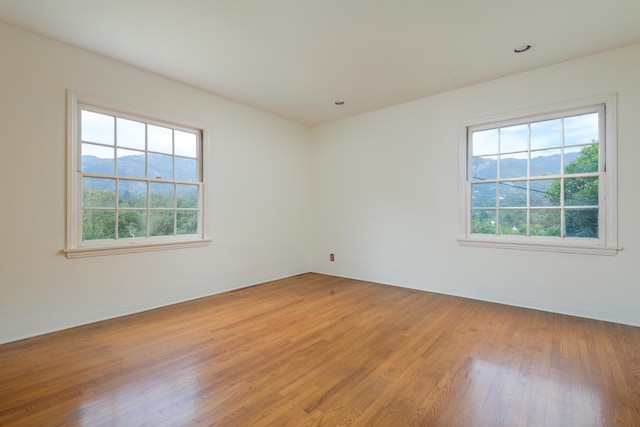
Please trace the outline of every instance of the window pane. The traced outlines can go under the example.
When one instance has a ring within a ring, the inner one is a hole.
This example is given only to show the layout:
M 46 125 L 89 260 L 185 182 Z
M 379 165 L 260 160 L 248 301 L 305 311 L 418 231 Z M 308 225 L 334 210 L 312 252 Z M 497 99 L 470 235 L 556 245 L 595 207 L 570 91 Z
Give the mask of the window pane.
M 546 236 L 561 237 L 561 211 L 557 209 L 553 210 L 532 210 L 530 214 L 530 235 L 535 236 Z
M 153 208 L 173 208 L 175 205 L 174 184 L 158 183 L 152 182 L 154 183 L 150 183 L 150 206 Z
M 134 148 L 134 149 L 145 150 L 145 124 L 140 122 L 125 119 L 121 118 L 117 118 L 117 145 L 121 147 Z
M 528 124 L 523 124 L 514 126 L 504 127 L 500 129 L 500 153 L 510 152 L 514 152 L 528 150 Z
M 177 235 L 193 234 L 197 234 L 198 230 L 198 211 L 183 211 L 177 210 Z
M 118 237 L 122 239 L 128 238 L 147 237 L 147 219 L 146 210 L 123 210 L 125 209 L 119 211 L 118 220 Z
M 499 213 L 500 234 L 505 235 L 527 235 L 527 229 L 526 210 L 500 210 Z
M 590 143 L 599 141 L 599 134 L 598 113 L 590 113 L 588 114 L 564 118 L 564 145 L 577 145 Z
M 194 158 L 194 160 L 197 156 L 197 138 L 196 134 L 192 133 L 176 130 L 174 131 L 175 137 L 175 155 Z
M 175 180 L 182 181 L 187 181 L 194 182 L 198 181 L 197 160 L 188 158 L 175 157 Z
M 565 213 L 565 236 L 570 237 L 598 238 L 598 209 L 567 209 Z
M 528 153 L 513 153 L 515 154 L 500 155 L 500 178 L 518 178 L 527 176 L 527 165 Z
M 496 154 L 498 153 L 498 129 L 489 129 L 491 130 L 477 131 L 472 133 L 472 154 L 474 157 L 483 155 Z
M 560 175 L 561 169 L 561 149 L 549 149 L 547 150 L 543 150 L 531 152 L 530 171 L 530 176 Z
M 480 180 L 497 179 L 497 156 L 487 156 L 485 157 L 474 157 L 472 161 L 472 180 Z
M 173 145 L 172 130 L 168 128 L 151 125 L 147 125 L 148 139 L 148 150 L 151 151 L 169 154 L 173 154 Z
M 137 151 L 122 149 L 118 148 L 117 150 L 118 162 L 117 164 L 118 176 L 145 177 L 145 154 Z
M 598 206 L 598 189 L 599 179 L 596 177 L 591 177 L 589 178 L 581 178 L 565 179 L 564 197 L 566 206 Z
M 82 240 L 115 239 L 115 221 L 116 215 L 115 210 L 82 210 Z
M 119 195 L 118 200 L 118 206 L 122 208 L 124 207 L 147 208 L 147 184 L 146 182 L 130 180 L 120 180 L 118 188 Z
M 599 148 L 597 144 L 591 144 L 593 145 L 571 147 L 569 148 L 565 148 L 565 174 L 582 173 L 598 172 Z
M 535 207 L 556 206 L 560 206 L 560 182 L 559 178 L 554 180 L 534 180 L 530 181 L 530 206 Z
M 527 183 L 524 181 L 516 181 L 514 182 L 503 182 L 499 184 L 499 207 L 526 207 L 527 203 Z
M 83 191 L 83 207 L 116 207 L 116 179 L 95 178 L 85 177 L 82 179 Z
M 472 184 L 472 207 L 496 207 L 496 183 L 488 183 L 486 184 Z
M 161 179 L 165 179 L 169 180 L 173 179 L 173 166 L 172 162 L 173 158 L 172 156 L 156 154 L 151 154 L 151 152 L 148 156 L 148 172 L 147 176 L 151 178 Z
M 531 139 L 531 150 L 554 147 L 560 147 L 562 144 L 562 133 L 561 120 L 558 119 L 544 121 L 531 123 L 530 125 Z
M 198 208 L 198 185 L 177 184 L 177 207 L 184 208 Z
M 83 173 L 89 173 L 109 175 L 113 175 L 115 170 L 114 153 L 114 149 L 110 147 L 99 146 L 99 145 L 83 143 L 81 146 L 81 168 Z
M 472 216 L 472 228 L 471 232 L 478 234 L 496 234 L 496 210 L 473 210 L 471 214 Z
M 149 215 L 150 219 L 150 223 L 149 232 L 150 236 L 165 236 L 174 235 L 174 210 L 152 210 Z
M 109 145 L 114 145 L 114 117 L 107 115 L 84 110 L 81 110 L 81 140 L 85 142 L 91 142 Z

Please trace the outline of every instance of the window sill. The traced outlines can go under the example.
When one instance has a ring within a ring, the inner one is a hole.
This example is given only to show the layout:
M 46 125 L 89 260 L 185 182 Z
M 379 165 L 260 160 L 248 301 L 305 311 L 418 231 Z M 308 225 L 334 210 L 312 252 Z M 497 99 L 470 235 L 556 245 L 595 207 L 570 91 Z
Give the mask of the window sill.
M 197 240 L 190 240 L 171 242 L 143 243 L 139 244 L 133 244 L 117 246 L 110 246 L 71 248 L 63 250 L 66 258 L 70 259 L 122 254 L 146 252 L 175 249 L 205 247 L 211 243 L 211 239 L 199 239 Z
M 534 242 L 495 241 L 476 239 L 467 239 L 461 238 L 457 240 L 461 246 L 472 247 L 485 247 L 502 249 L 523 250 L 551 252 L 583 254 L 610 256 L 615 256 L 622 248 L 612 246 L 590 245 L 553 244 Z

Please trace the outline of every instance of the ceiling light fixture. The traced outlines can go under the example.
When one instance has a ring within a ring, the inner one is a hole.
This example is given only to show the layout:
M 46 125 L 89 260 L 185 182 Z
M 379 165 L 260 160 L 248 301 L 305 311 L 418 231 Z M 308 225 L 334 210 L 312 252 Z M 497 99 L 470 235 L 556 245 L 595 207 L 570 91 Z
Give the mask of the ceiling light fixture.
M 530 49 L 533 46 L 526 44 L 528 45 L 522 45 L 515 48 L 514 51 L 516 53 L 522 53 Z
M 335 105 L 339 105 L 338 106 L 344 105 L 345 102 L 343 101 L 335 101 Z

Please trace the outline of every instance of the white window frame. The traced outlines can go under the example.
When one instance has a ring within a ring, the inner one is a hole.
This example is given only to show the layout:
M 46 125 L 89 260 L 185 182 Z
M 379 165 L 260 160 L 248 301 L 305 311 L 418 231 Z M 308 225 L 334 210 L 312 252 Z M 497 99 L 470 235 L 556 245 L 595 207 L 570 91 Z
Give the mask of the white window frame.
M 542 107 L 538 107 L 516 112 L 470 120 L 463 123 L 460 148 L 460 229 L 458 241 L 461 246 L 482 247 L 588 254 L 614 256 L 619 250 L 617 238 L 617 95 L 613 93 Z M 604 113 L 604 133 L 605 141 L 600 150 L 599 165 L 599 238 L 546 237 L 481 234 L 471 232 L 471 195 L 470 130 L 487 129 L 559 117 L 571 110 L 577 110 L 603 105 Z
M 203 126 L 184 123 L 147 113 L 135 111 L 71 91 L 67 91 L 67 212 L 66 245 L 63 251 L 67 258 L 77 258 L 130 253 L 145 252 L 171 249 L 201 247 L 209 245 L 211 241 L 205 234 L 205 203 L 206 163 L 207 132 Z M 198 234 L 148 237 L 129 239 L 82 240 L 82 185 L 83 173 L 81 169 L 81 148 L 80 113 L 83 108 L 105 113 L 115 116 L 168 127 L 199 132 L 199 155 L 200 180 L 198 184 L 200 188 L 198 209 L 199 213 Z

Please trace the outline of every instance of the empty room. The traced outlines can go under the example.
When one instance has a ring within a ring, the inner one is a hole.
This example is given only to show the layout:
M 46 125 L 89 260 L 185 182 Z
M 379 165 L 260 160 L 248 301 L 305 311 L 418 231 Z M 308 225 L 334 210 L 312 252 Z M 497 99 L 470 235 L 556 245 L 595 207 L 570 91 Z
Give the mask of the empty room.
M 640 4 L 637 0 L 527 2 L 511 0 L 394 0 L 183 0 L 0 0 L 0 224 L 0 426 L 559 426 L 640 426 L 640 179 L 633 164 L 640 155 Z

